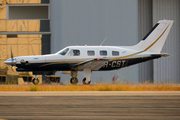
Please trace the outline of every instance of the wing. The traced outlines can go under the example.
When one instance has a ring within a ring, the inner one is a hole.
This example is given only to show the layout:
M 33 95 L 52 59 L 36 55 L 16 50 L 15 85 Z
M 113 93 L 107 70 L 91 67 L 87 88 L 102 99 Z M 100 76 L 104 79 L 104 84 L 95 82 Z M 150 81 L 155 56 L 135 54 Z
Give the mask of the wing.
M 83 61 L 85 62 L 78 63 L 72 66 L 71 67 L 72 70 L 81 71 L 83 71 L 84 68 L 91 68 L 92 71 L 94 71 L 98 70 L 105 65 L 106 62 L 108 62 L 108 59 L 90 59 L 92 60 Z

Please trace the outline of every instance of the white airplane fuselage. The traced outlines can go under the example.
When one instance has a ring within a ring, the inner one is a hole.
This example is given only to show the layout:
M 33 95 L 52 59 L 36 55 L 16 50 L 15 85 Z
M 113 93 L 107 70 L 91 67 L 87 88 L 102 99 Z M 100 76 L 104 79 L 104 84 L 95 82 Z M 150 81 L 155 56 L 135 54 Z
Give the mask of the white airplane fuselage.
M 64 49 L 69 49 L 65 55 L 61 55 L 60 52 L 53 54 L 46 55 L 28 56 L 14 57 L 15 64 L 17 68 L 17 71 L 54 71 L 52 70 L 59 71 L 68 71 L 75 70 L 82 71 L 84 70 L 80 68 L 76 68 L 74 70 L 71 66 L 81 63 L 85 61 L 95 60 L 99 61 L 105 61 L 104 65 L 99 69 L 93 68 L 90 69 L 93 71 L 102 70 L 111 70 L 118 69 L 138 63 L 157 58 L 162 56 L 159 54 L 157 54 L 153 52 L 149 52 L 137 50 L 134 50 L 126 48 L 113 46 L 69 46 Z M 80 54 L 78 55 L 74 55 L 74 53 L 70 53 L 74 50 L 79 50 Z M 11 61 L 11 59 L 10 59 L 6 61 Z M 155 56 L 150 56 L 153 54 Z M 91 51 L 91 54 L 87 54 L 90 53 Z M 135 54 L 138 53 L 140 54 Z
M 171 20 L 160 20 L 144 38 L 137 44 L 133 46 L 77 46 L 69 46 L 65 48 L 54 54 L 45 55 L 29 56 L 22 56 L 13 58 L 13 54 L 11 52 L 11 58 L 5 61 L 4 63 L 8 65 L 16 66 L 17 68 L 16 70 L 20 72 L 31 71 L 33 71 L 36 75 L 39 70 L 39 72 L 50 71 L 71 71 L 71 83 L 76 83 L 78 82 L 77 77 L 77 71 L 84 71 L 85 80 L 84 78 L 83 82 L 85 85 L 87 80 L 90 84 L 90 75 L 92 71 L 102 71 L 119 69 L 125 67 L 149 60 L 155 59 L 164 56 L 168 56 L 168 54 L 165 54 L 161 53 L 162 48 L 168 35 L 170 30 L 173 23 L 173 21 Z

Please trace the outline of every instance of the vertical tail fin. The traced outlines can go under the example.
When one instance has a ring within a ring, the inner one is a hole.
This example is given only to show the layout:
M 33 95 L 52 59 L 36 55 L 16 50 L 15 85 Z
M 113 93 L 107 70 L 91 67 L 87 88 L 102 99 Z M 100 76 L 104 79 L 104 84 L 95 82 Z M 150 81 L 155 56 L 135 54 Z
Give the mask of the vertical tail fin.
M 160 20 L 142 40 L 136 45 L 131 47 L 133 49 L 141 50 L 146 51 L 148 51 L 160 53 L 167 37 L 172 26 L 173 22 L 172 20 Z

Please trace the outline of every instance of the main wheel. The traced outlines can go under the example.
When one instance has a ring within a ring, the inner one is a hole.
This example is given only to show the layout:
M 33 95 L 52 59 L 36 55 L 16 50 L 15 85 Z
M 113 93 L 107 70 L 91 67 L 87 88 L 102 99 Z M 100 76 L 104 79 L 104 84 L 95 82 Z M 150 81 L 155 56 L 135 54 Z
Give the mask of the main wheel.
M 32 81 L 34 85 L 38 85 L 39 83 L 39 79 L 38 78 L 36 79 L 35 77 Z
M 84 78 L 82 82 L 83 82 L 83 84 L 88 85 L 92 82 L 90 80 L 87 84 L 86 82 L 86 78 Z
M 76 85 L 78 83 L 78 79 L 76 77 L 72 77 L 70 80 L 70 83 Z

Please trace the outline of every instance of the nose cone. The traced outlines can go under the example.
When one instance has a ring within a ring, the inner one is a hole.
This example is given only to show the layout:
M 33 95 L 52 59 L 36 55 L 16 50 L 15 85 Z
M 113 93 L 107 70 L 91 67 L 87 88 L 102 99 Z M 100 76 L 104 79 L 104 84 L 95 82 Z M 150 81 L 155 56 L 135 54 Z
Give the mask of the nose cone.
M 11 58 L 3 62 L 5 63 L 5 64 L 14 66 L 15 64 L 16 66 L 16 59 L 13 59 Z

